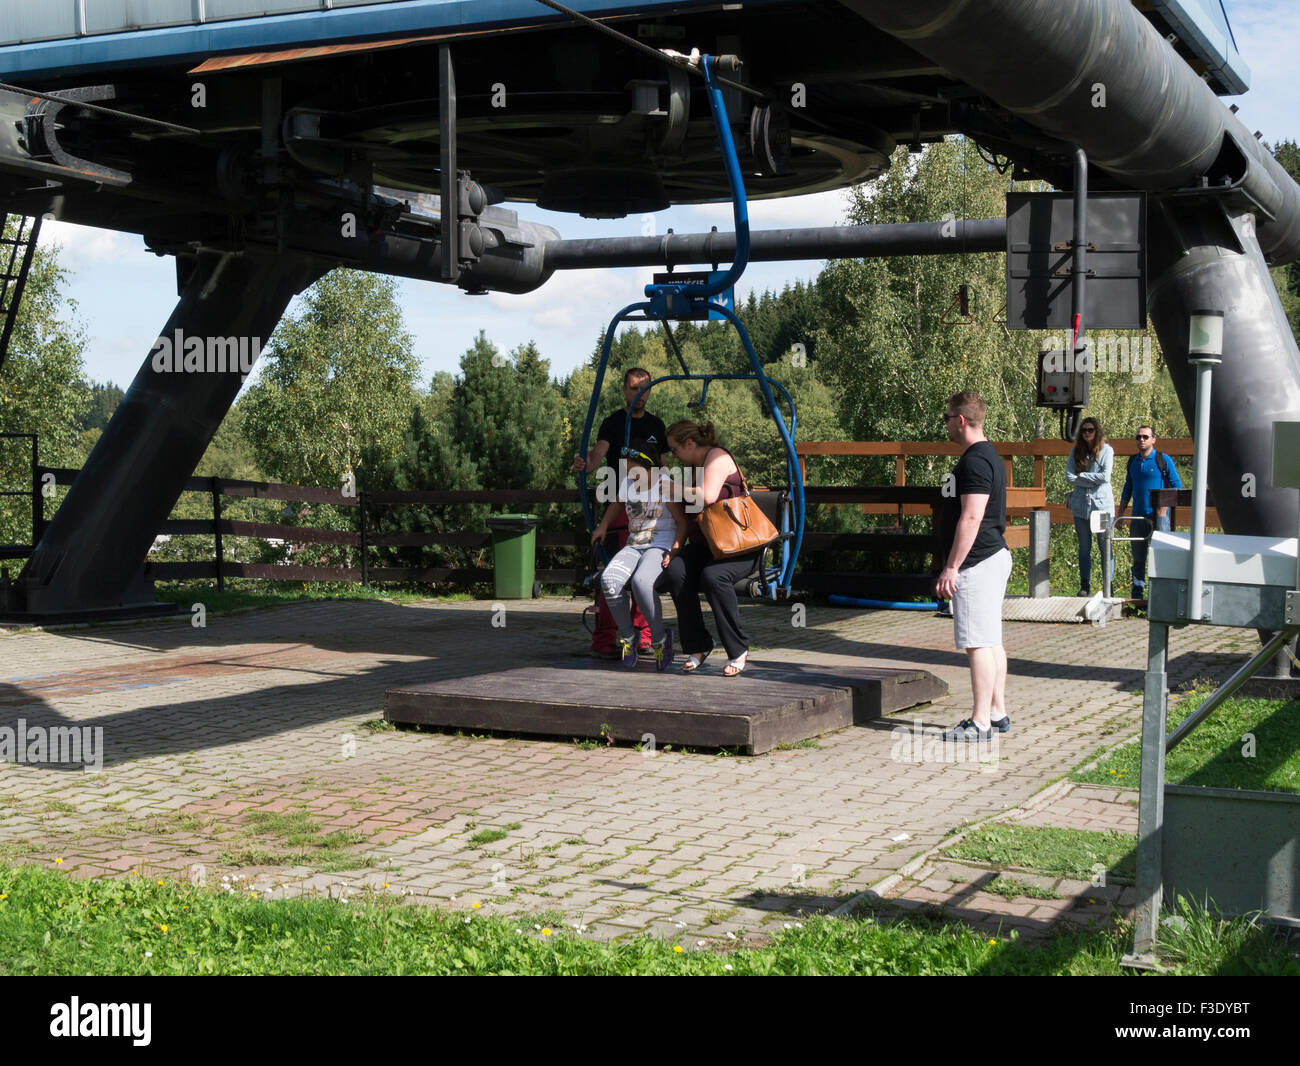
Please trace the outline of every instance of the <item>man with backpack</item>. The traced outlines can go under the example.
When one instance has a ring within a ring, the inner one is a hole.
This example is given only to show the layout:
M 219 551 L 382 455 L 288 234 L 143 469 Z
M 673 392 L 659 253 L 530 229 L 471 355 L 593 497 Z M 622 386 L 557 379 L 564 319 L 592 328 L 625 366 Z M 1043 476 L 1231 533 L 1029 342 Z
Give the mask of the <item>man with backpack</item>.
M 1183 488 L 1177 469 L 1170 456 L 1157 450 L 1154 430 L 1148 425 L 1138 426 L 1136 437 L 1138 453 L 1130 457 L 1117 518 L 1123 518 L 1131 498 L 1133 505 L 1133 519 L 1130 530 L 1133 540 L 1132 593 L 1133 599 L 1145 599 L 1146 562 L 1150 536 L 1153 528 L 1163 531 L 1170 529 L 1168 508 L 1153 508 L 1150 499 L 1150 490 L 1164 488 Z

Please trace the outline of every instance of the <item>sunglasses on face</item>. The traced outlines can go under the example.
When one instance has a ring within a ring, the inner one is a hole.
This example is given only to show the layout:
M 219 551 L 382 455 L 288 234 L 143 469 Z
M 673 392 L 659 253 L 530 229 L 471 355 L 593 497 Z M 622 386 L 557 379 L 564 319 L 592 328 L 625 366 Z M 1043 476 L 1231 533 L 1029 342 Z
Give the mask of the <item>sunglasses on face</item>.
M 1095 429 L 1092 427 L 1083 427 L 1081 432 L 1085 434 L 1091 434 L 1095 433 Z
M 1143 440 L 1152 439 L 1153 435 L 1149 434 L 1137 434 L 1136 437 L 1137 440 Z

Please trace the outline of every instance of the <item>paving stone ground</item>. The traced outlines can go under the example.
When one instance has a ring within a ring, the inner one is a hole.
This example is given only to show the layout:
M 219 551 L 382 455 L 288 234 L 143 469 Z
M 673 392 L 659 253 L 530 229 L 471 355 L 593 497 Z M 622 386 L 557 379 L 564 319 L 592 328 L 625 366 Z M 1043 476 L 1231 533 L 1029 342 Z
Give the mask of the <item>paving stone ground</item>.
M 385 730 L 379 727 L 387 687 L 571 657 L 585 647 L 580 600 L 554 598 L 509 604 L 504 626 L 494 625 L 491 602 L 315 602 L 209 617 L 202 630 L 181 619 L 0 636 L 0 725 L 102 727 L 105 760 L 98 774 L 68 766 L 0 763 L 0 861 L 55 865 L 75 876 L 171 876 L 267 895 L 393 893 L 456 908 L 523 916 L 541 912 L 606 938 L 637 932 L 721 940 L 760 933 L 799 914 L 833 910 L 877 885 L 905 905 L 941 905 L 975 923 L 1011 921 L 1039 933 L 1058 920 L 1103 917 L 1112 897 L 1057 883 L 1062 901 L 1006 900 L 977 889 L 987 872 L 925 856 L 954 828 L 1009 813 L 1030 823 L 1133 829 L 1133 791 L 1060 786 L 1035 808 L 1033 797 L 1094 753 L 1138 732 L 1146 623 L 1126 619 L 1098 628 L 1068 624 L 1006 623 L 1012 732 L 998 741 L 995 759 L 955 761 L 922 735 L 968 716 L 970 692 L 965 656 L 951 649 L 951 620 L 914 612 L 860 612 L 813 605 L 799 628 L 787 607 L 746 605 L 754 659 L 924 667 L 949 682 L 950 697 L 895 717 L 823 736 L 813 745 L 753 757 L 596 747 L 544 740 Z M 1253 632 L 1191 626 L 1171 633 L 1170 688 L 1196 678 L 1223 678 L 1245 657 Z M 335 846 L 327 854 L 292 837 L 294 831 Z

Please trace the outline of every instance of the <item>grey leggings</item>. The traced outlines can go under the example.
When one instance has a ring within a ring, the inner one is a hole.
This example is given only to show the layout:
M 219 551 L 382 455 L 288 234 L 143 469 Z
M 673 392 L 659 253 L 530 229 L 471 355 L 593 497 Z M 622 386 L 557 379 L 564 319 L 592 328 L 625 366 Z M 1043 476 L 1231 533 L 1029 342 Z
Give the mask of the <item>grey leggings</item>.
M 601 584 L 607 606 L 617 625 L 619 636 L 625 639 L 634 639 L 634 629 L 626 593 L 628 586 L 649 625 L 652 642 L 657 644 L 664 640 L 665 633 L 659 594 L 654 591 L 655 582 L 662 574 L 665 549 L 658 547 L 625 546 L 613 557 L 602 573 Z

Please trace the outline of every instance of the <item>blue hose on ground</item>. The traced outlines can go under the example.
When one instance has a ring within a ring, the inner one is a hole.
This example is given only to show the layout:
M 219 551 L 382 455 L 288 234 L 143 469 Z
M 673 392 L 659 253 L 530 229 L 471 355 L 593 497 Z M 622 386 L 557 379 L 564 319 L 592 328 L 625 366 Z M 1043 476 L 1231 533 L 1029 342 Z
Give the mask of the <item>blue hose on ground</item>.
M 939 609 L 940 603 L 935 601 L 911 602 L 891 601 L 855 598 L 832 594 L 828 596 L 828 602 L 834 605 L 866 608 L 934 611 Z

